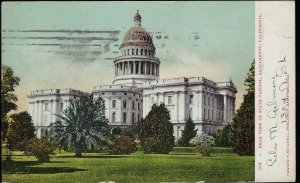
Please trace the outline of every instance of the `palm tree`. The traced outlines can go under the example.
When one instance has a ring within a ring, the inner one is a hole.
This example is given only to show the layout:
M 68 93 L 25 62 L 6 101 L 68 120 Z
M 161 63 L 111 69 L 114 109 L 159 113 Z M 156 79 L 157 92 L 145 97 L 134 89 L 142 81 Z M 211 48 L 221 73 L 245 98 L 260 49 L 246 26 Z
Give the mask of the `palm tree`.
M 49 133 L 50 139 L 54 140 L 55 144 L 62 148 L 75 151 L 75 156 L 78 157 L 82 156 L 82 152 L 85 150 L 98 150 L 102 149 L 111 143 L 110 136 L 110 128 L 108 124 L 108 121 L 105 117 L 105 109 L 104 100 L 100 97 L 94 100 L 92 96 L 85 96 L 80 98 L 80 100 L 74 101 L 72 102 L 70 107 L 63 111 L 62 114 L 57 114 L 59 120 L 51 124 Z

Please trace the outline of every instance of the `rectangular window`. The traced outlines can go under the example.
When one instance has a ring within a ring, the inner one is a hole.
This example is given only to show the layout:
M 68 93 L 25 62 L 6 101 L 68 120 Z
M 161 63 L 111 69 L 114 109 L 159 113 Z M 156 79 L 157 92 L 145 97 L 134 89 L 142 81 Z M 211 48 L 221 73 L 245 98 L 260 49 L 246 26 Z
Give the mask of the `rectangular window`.
M 208 106 L 210 106 L 210 97 L 208 97 Z
M 203 112 L 204 116 L 203 114 L 205 120 L 206 118 L 206 109 L 204 107 L 204 114 Z
M 127 106 L 126 101 L 124 101 L 123 104 L 123 108 L 126 108 Z
M 132 101 L 132 109 L 135 109 L 135 103 L 136 102 Z
M 192 107 L 189 111 L 189 118 L 192 119 Z
M 138 101 L 138 110 L 140 110 L 140 103 Z
M 126 123 L 126 112 L 124 112 L 123 115 L 123 123 Z
M 210 112 L 208 108 L 208 120 L 210 120 Z
M 114 111 L 112 114 L 112 123 L 115 123 L 116 119 L 116 113 Z
M 206 95 L 204 95 L 204 105 L 206 105 Z
M 44 111 L 49 111 L 49 103 L 45 103 L 44 106 Z
M 132 124 L 134 124 L 135 117 L 134 119 L 134 113 L 132 113 Z
M 192 102 L 193 104 L 193 95 L 190 95 L 189 100 L 190 105 Z
M 112 108 L 116 108 L 116 100 L 112 100 Z
M 172 103 L 172 96 L 168 96 L 168 104 L 171 105 Z

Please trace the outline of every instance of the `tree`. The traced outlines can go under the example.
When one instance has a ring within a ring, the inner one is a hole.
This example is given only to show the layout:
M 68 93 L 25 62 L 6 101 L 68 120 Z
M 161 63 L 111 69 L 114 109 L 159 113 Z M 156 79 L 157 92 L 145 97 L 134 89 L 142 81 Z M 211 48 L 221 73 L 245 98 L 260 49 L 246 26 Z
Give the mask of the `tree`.
M 140 130 L 140 134 L 139 136 L 141 141 L 141 145 L 144 152 L 145 153 L 161 153 L 166 154 L 172 151 L 174 143 L 173 129 L 173 125 L 172 124 L 169 120 L 170 120 L 169 112 L 168 110 L 163 103 L 162 104 L 158 106 L 155 104 L 153 105 L 151 110 L 148 114 L 145 119 L 140 121 L 138 129 Z
M 235 152 L 240 155 L 254 155 L 254 139 L 255 131 L 254 133 L 255 117 L 255 68 L 254 61 L 253 61 L 250 69 L 245 80 L 245 84 L 247 92 L 247 93 L 248 94 L 244 95 L 244 100 L 240 107 L 237 111 L 237 113 L 233 119 L 232 126 L 232 136 L 230 140 L 234 151 Z
M 232 133 L 231 124 L 227 124 L 223 129 L 223 130 L 218 131 L 215 135 L 214 133 L 215 142 L 215 146 L 222 147 L 229 147 L 231 146 L 230 141 L 230 140 Z
M 19 86 L 20 79 L 16 76 L 14 76 L 14 72 L 12 68 L 8 66 L 2 64 L 1 69 L 1 81 L 2 79 L 1 86 L 1 139 L 5 139 L 6 137 L 8 127 L 7 114 L 12 110 L 16 110 L 18 106 L 14 103 L 17 101 L 17 96 L 14 94 L 15 88 L 18 84 Z
M 31 140 L 35 138 L 35 129 L 30 115 L 25 111 L 19 113 L 13 114 L 10 116 L 12 120 L 12 122 L 10 122 L 9 127 L 7 134 L 7 145 L 10 150 L 19 150 L 23 151 L 26 150 L 26 146 L 31 142 Z
M 111 139 L 110 129 L 108 121 L 105 117 L 105 107 L 104 100 L 100 97 L 94 100 L 92 95 L 88 96 L 80 97 L 80 100 L 72 102 L 70 107 L 63 111 L 62 114 L 57 114 L 59 120 L 54 123 L 50 124 L 49 138 L 56 144 L 58 144 L 66 150 L 70 150 L 75 151 L 75 156 L 78 157 L 82 156 L 82 152 L 87 150 L 91 151 L 96 150 L 100 150 L 105 148 L 111 144 Z
M 195 125 L 191 119 L 189 118 L 186 122 L 184 129 L 183 131 L 182 129 L 182 137 L 179 139 L 178 144 L 180 146 L 190 146 L 190 145 L 189 141 L 194 137 L 197 135 L 197 128 L 195 131 Z

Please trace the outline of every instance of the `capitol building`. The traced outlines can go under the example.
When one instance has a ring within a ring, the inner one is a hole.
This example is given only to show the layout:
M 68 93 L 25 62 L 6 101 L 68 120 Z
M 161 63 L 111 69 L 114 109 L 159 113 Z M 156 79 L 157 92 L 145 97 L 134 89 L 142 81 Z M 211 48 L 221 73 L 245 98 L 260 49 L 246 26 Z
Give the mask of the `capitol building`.
M 78 100 L 81 96 L 92 94 L 94 98 L 101 97 L 105 100 L 106 114 L 110 125 L 114 128 L 119 128 L 124 129 L 136 124 L 141 118 L 145 118 L 150 110 L 153 104 L 157 104 L 164 103 L 170 112 L 170 120 L 173 125 L 174 136 L 178 139 L 181 135 L 181 130 L 183 130 L 187 119 L 191 118 L 195 124 L 198 134 L 215 132 L 231 121 L 235 113 L 235 97 L 237 90 L 232 81 L 219 82 L 215 82 L 201 76 L 197 77 L 185 77 L 169 79 L 160 79 L 160 60 L 156 56 L 156 49 L 150 35 L 141 25 L 141 17 L 138 11 L 134 17 L 134 26 L 128 30 L 124 37 L 123 41 L 119 48 L 122 54 L 114 60 L 114 79 L 112 85 L 102 85 L 93 87 L 91 93 L 88 93 L 72 89 L 59 89 L 37 90 L 33 91 L 28 95 L 29 103 L 29 112 L 31 116 L 36 130 L 36 134 L 39 138 L 45 135 L 51 123 L 59 119 L 55 114 L 59 114 L 68 107 L 73 100 Z

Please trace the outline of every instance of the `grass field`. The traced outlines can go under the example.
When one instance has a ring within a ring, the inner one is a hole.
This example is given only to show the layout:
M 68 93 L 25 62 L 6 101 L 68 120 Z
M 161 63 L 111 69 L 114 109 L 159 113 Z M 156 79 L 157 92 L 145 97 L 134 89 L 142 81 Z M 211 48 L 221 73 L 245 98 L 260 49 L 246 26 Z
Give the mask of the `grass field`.
M 83 158 L 75 158 L 73 153 L 64 152 L 60 154 L 56 154 L 49 163 L 38 163 L 35 157 L 23 155 L 22 152 L 14 152 L 13 157 L 13 162 L 6 162 L 4 156 L 2 156 L 2 182 L 30 182 L 53 183 L 82 182 L 97 183 L 103 181 L 112 181 L 124 183 L 131 182 L 185 182 L 206 181 L 210 182 L 247 181 L 254 180 L 254 157 L 247 156 L 241 157 L 233 153 L 230 148 L 213 148 L 213 152 L 210 157 L 201 157 L 201 155 L 196 154 L 194 148 L 186 147 L 176 147 L 172 153 L 166 155 L 156 154 L 144 154 L 140 150 L 133 154 L 124 156 L 116 155 L 110 155 L 106 153 L 85 153 Z

